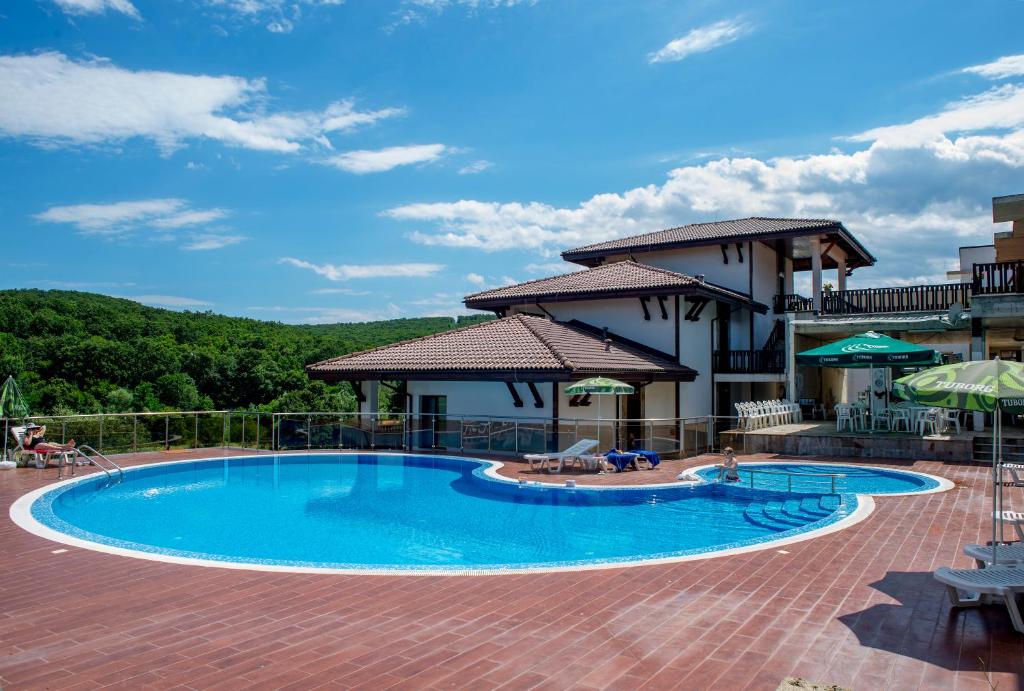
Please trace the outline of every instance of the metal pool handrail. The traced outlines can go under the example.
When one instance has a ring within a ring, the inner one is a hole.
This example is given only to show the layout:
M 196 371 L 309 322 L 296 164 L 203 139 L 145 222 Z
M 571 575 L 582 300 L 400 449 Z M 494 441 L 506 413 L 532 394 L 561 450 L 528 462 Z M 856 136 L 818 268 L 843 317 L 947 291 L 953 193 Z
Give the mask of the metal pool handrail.
M 737 473 L 744 472 L 750 473 L 750 488 L 754 487 L 754 473 L 773 475 L 782 475 L 787 476 L 788 491 L 792 493 L 792 483 L 793 477 L 799 477 L 803 478 L 810 477 L 828 477 L 831 481 L 831 493 L 835 494 L 836 478 L 843 479 L 847 476 L 844 474 L 820 473 L 793 473 L 782 471 L 763 470 L 755 468 L 736 467 Z

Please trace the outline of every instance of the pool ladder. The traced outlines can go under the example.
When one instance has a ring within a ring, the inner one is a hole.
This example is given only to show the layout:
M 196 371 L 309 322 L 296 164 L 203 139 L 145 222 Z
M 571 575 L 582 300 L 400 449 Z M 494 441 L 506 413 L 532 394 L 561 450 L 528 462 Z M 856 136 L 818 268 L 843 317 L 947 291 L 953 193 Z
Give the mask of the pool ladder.
M 113 471 L 118 473 L 118 483 L 124 480 L 124 470 L 115 462 L 89 445 L 81 445 L 76 448 L 75 460 L 80 456 L 85 459 L 105 473 L 108 480 L 112 482 L 114 480 Z M 74 476 L 76 466 L 73 459 L 71 466 L 71 475 Z M 59 466 L 58 480 L 60 478 L 63 468 L 63 464 Z

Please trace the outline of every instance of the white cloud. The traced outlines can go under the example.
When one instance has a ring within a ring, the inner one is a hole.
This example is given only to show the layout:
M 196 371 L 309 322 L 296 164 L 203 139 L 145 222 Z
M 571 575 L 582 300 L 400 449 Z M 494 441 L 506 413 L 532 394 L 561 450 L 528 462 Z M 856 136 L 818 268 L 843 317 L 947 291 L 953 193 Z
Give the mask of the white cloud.
M 531 6 L 536 4 L 539 0 L 402 0 L 400 6 L 394 13 L 394 21 L 384 28 L 390 31 L 398 26 L 424 22 L 429 14 L 437 15 L 453 8 L 463 8 L 471 14 L 476 14 L 484 10 L 490 10 L 520 6 Z
M 36 220 L 44 222 L 69 224 L 85 236 L 126 237 L 145 227 L 163 233 L 157 237 L 161 239 L 175 239 L 174 235 L 165 232 L 186 228 L 192 229 L 182 248 L 188 250 L 208 250 L 217 249 L 241 242 L 245 236 L 225 232 L 225 228 L 211 228 L 208 224 L 225 219 L 231 212 L 222 208 L 194 209 L 183 199 L 170 198 L 119 202 L 100 204 L 82 204 L 52 207 L 34 216 Z
M 945 282 L 944 267 L 955 257 L 958 245 L 991 243 L 990 196 L 1019 187 L 1024 165 L 1024 85 L 1008 85 L 952 103 L 942 111 L 905 124 L 873 129 L 853 137 L 864 146 L 855 150 L 773 158 L 727 157 L 674 168 L 662 182 L 615 193 L 598 194 L 572 207 L 560 207 L 540 202 L 461 200 L 452 202 L 407 204 L 384 212 L 390 218 L 416 224 L 409 237 L 422 244 L 490 250 L 534 250 L 539 254 L 697 221 L 757 215 L 840 219 L 881 260 L 876 268 L 858 270 L 852 283 L 900 283 L 910 276 L 914 281 Z M 914 257 L 913 269 L 908 270 L 907 257 Z
M 990 79 L 1002 79 L 1017 76 L 1024 76 L 1024 54 L 1002 57 L 992 62 L 967 67 L 962 69 L 961 72 L 975 74 Z
M 186 309 L 184 308 L 190 308 L 207 307 L 212 306 L 212 302 L 193 298 L 171 295 L 141 295 L 137 296 L 123 296 L 127 299 L 147 305 L 161 307 Z
M 251 306 L 246 309 L 250 311 L 285 315 L 281 321 L 293 323 L 307 323 L 312 324 L 350 322 L 363 322 L 395 319 L 402 316 L 402 309 L 397 305 L 390 303 L 383 308 L 371 309 L 362 309 L 339 307 L 287 306 L 272 305 L 268 306 Z
M 579 269 L 578 265 L 568 263 L 560 261 L 561 262 L 552 262 L 530 263 L 523 268 L 530 274 L 562 274 L 571 272 Z
M 116 66 L 107 60 L 75 61 L 60 53 L 0 57 L 0 136 L 21 137 L 40 146 L 111 144 L 135 138 L 150 139 L 166 154 L 192 139 L 210 139 L 248 149 L 289 153 L 313 146 L 331 148 L 327 133 L 346 131 L 401 114 L 397 108 L 358 112 L 350 100 L 335 101 L 322 111 L 268 113 L 263 106 L 267 96 L 264 80 L 228 76 L 195 75 L 155 71 L 134 71 Z
M 310 294 L 319 295 L 336 295 L 359 296 L 363 296 L 371 294 L 371 291 L 362 291 L 349 288 L 322 288 L 309 291 Z
M 203 225 L 225 217 L 229 214 L 228 210 L 217 208 L 204 210 L 192 210 L 184 211 L 153 219 L 151 223 L 154 227 L 166 229 L 173 229 L 188 226 Z
M 240 235 L 232 235 L 212 233 L 191 234 L 189 241 L 181 248 L 190 251 L 200 251 L 220 249 L 244 241 L 247 237 Z
M 66 223 L 74 225 L 77 229 L 86 234 L 117 234 L 128 230 L 140 224 L 157 219 L 169 218 L 179 213 L 186 203 L 182 200 L 170 198 L 120 202 L 104 204 L 82 204 L 52 207 L 34 216 L 36 220 L 53 223 Z
M 287 257 L 279 259 L 279 263 L 285 264 L 304 269 L 310 270 L 332 281 L 344 281 L 354 279 L 363 279 L 393 277 L 427 277 L 435 275 L 444 269 L 445 265 L 429 263 L 405 263 L 370 265 L 351 265 L 317 264 L 294 258 Z
M 941 141 L 947 139 L 945 135 L 996 129 L 1018 128 L 1024 125 L 1024 85 L 1006 84 L 949 104 L 940 112 L 926 116 L 905 124 L 873 128 L 850 137 L 851 141 L 881 141 L 902 147 Z M 945 156 L 964 156 L 965 152 L 952 147 L 943 147 Z
M 465 276 L 467 281 L 474 285 L 478 286 L 482 286 L 486 283 L 486 279 L 483 275 L 476 273 L 470 273 Z
M 492 168 L 494 164 L 487 160 L 475 160 L 461 167 L 458 171 L 458 175 L 469 175 L 482 173 Z
M 53 0 L 65 13 L 72 15 L 101 14 L 109 10 L 121 13 L 136 19 L 141 19 L 139 12 L 129 0 Z
M 264 26 L 271 33 L 287 33 L 292 31 L 297 23 L 303 19 L 305 10 L 326 6 L 341 6 L 345 0 L 205 0 L 205 3 L 218 19 Z
M 428 144 L 424 145 L 396 146 L 377 150 L 359 150 L 346 152 L 327 158 L 327 163 L 347 172 L 362 174 L 382 172 L 401 166 L 435 161 L 445 153 L 447 147 L 442 144 Z
M 738 18 L 724 20 L 693 29 L 683 36 L 671 41 L 660 49 L 648 55 L 649 63 L 675 62 L 697 53 L 706 52 L 733 42 L 753 31 L 751 25 Z

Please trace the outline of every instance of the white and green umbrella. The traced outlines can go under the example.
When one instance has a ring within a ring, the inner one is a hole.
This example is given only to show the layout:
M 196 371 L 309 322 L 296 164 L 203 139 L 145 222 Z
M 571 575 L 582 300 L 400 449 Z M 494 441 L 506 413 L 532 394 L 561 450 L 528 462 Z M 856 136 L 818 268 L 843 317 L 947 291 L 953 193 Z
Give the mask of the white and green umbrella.
M 566 387 L 565 392 L 570 395 L 595 394 L 599 396 L 608 395 L 632 394 L 636 390 L 633 386 L 617 380 L 605 377 L 594 377 L 579 381 Z M 601 408 L 601 401 L 599 397 L 598 420 L 598 440 L 600 436 L 600 430 L 602 417 Z
M 27 404 L 19 389 L 13 376 L 9 376 L 0 390 L 0 412 L 5 422 L 3 460 L 7 460 L 8 438 L 8 427 L 10 419 L 27 416 L 29 411 Z
M 893 389 L 897 394 L 926 406 L 993 413 L 993 562 L 997 563 L 997 525 L 1001 527 L 1002 499 L 1002 412 L 1024 413 L 1024 363 L 996 359 L 955 363 L 932 368 L 902 377 L 893 383 Z
M 565 392 L 570 395 L 589 394 L 631 394 L 635 391 L 634 387 L 626 383 L 613 379 L 605 377 L 594 377 L 577 382 L 566 387 Z

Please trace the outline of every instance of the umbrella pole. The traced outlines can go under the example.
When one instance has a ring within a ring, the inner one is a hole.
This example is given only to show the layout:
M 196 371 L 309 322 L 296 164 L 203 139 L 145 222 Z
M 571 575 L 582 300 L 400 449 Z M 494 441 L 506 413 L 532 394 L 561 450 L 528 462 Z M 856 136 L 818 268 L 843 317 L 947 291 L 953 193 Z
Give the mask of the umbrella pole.
M 9 422 L 9 418 L 5 417 L 4 419 L 5 423 L 4 442 L 3 460 L 6 461 L 8 458 L 8 438 L 9 428 L 8 430 Z
M 993 565 L 998 564 L 998 558 L 997 554 L 998 546 L 998 529 L 1001 528 L 1002 521 L 999 511 L 997 486 L 998 482 L 997 459 L 999 416 L 999 410 L 997 405 L 994 412 L 993 431 L 992 471 L 993 475 L 993 520 L 992 527 Z

